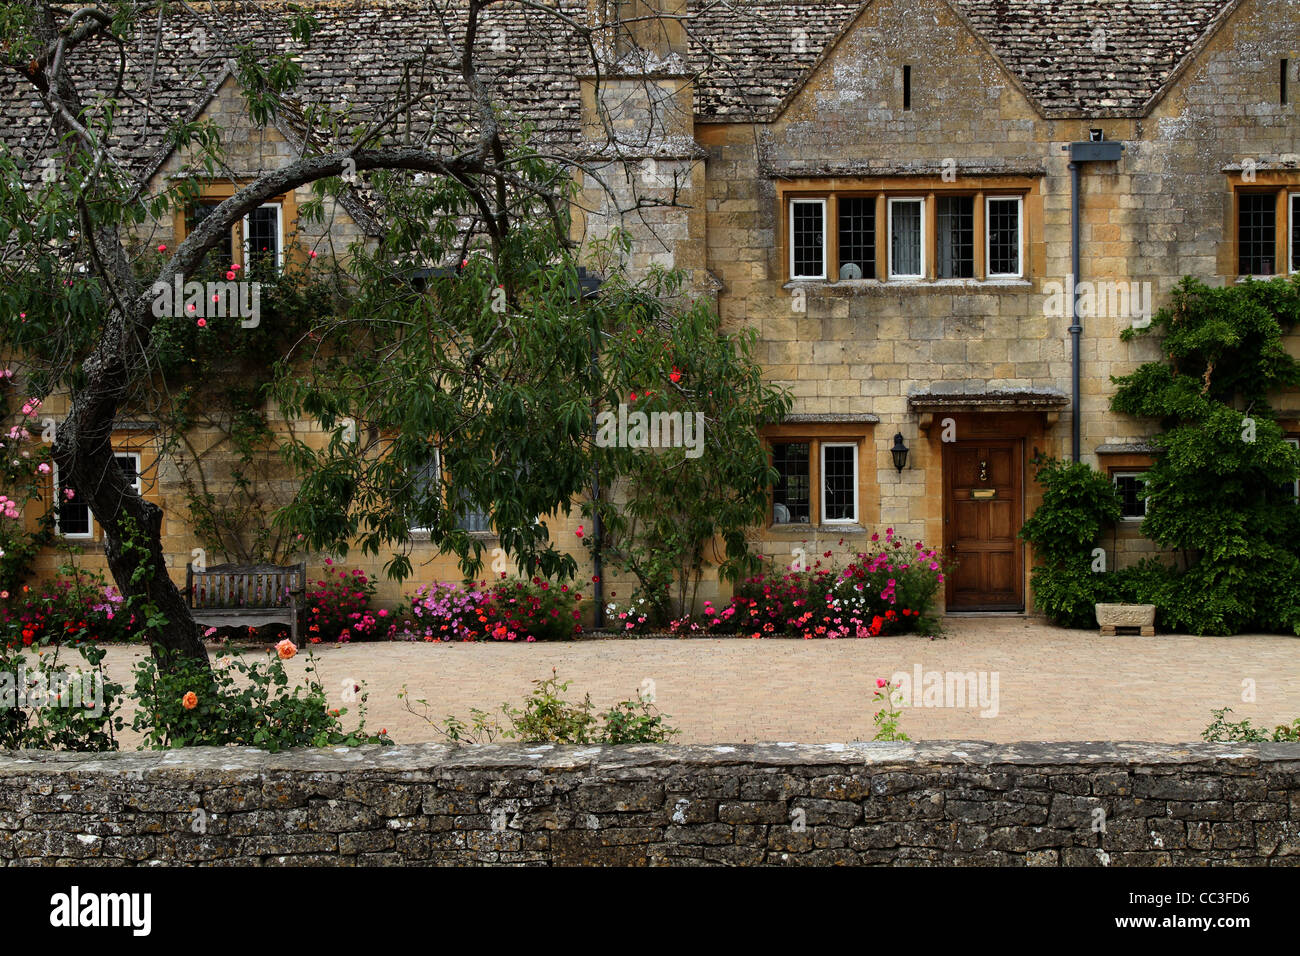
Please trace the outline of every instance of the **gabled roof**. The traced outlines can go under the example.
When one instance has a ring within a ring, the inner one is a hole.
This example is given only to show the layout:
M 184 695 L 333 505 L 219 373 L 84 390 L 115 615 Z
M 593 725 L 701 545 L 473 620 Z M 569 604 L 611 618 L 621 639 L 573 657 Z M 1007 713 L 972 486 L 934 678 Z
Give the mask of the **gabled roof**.
M 1206 40 L 1238 5 L 1239 0 L 950 0 L 1038 102 L 1047 116 L 1143 116 L 1186 58 Z
M 945 4 L 963 16 L 1046 115 L 1141 116 L 1170 83 L 1178 70 L 1234 9 L 1239 0 L 913 0 L 918 4 Z M 447 21 L 429 0 L 301 0 L 319 20 L 318 32 L 304 49 L 285 35 L 272 35 L 267 21 L 230 9 L 222 21 L 238 37 L 301 53 L 303 102 L 323 101 L 350 110 L 354 121 L 372 117 L 398 100 L 407 75 L 435 78 L 440 94 L 414 112 L 408 133 L 416 139 L 429 128 L 434 112 L 464 112 L 468 99 L 452 51 L 459 32 L 457 0 L 442 4 Z M 688 62 L 676 58 L 660 71 L 696 74 L 696 115 L 700 122 L 770 120 L 799 88 L 828 49 L 873 0 L 690 0 Z M 485 9 L 480 50 L 483 71 L 509 111 L 533 124 L 546 141 L 573 144 L 581 137 L 578 77 L 592 72 L 582 46 L 559 20 L 518 5 L 501 3 Z M 162 51 L 155 71 L 149 54 L 153 23 L 142 25 L 136 44 L 128 49 L 127 93 L 137 101 L 123 103 L 116 120 L 115 160 L 138 171 L 155 167 L 166 148 L 165 131 L 173 122 L 196 115 L 211 98 L 229 52 L 215 35 L 199 41 L 191 21 L 174 14 L 164 18 Z M 48 150 L 49 122 L 35 95 L 10 73 L 0 73 L 0 142 L 31 160 Z M 93 79 L 86 89 L 106 88 L 117 50 L 100 43 L 96 56 L 74 55 L 72 72 Z M 589 23 L 588 0 L 543 0 L 565 17 Z M 1106 52 L 1092 50 L 1099 36 Z

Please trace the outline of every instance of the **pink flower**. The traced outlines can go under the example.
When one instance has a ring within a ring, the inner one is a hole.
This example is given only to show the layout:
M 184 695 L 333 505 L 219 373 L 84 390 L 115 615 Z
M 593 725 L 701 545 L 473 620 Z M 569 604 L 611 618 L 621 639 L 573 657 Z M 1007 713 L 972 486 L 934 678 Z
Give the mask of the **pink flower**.
M 311 250 L 309 253 L 310 258 L 314 259 L 317 258 L 317 254 L 315 250 Z
M 158 244 L 157 250 L 160 254 L 166 251 L 167 247 L 165 244 Z
M 49 474 L 51 471 L 49 464 L 42 462 L 44 463 L 39 464 L 37 469 L 39 473 L 44 474 Z
M 206 327 L 206 319 L 200 317 L 197 321 L 197 325 L 201 328 Z
M 580 525 L 575 532 L 576 537 L 581 539 L 584 535 L 584 527 Z
M 877 688 L 882 688 L 887 685 L 887 681 L 884 679 L 877 679 L 876 684 Z

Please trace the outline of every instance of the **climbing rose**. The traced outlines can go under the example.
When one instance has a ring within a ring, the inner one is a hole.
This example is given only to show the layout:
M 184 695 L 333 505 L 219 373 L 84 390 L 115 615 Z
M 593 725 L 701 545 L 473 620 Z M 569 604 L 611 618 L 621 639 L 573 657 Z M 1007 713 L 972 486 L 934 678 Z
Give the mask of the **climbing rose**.
M 198 700 L 195 692 L 191 691 L 185 694 L 182 699 L 183 707 L 188 710 L 194 709 L 197 705 Z
M 286 660 L 292 658 L 297 653 L 297 647 L 293 644 L 291 640 L 286 638 L 275 645 L 275 649 L 281 659 Z

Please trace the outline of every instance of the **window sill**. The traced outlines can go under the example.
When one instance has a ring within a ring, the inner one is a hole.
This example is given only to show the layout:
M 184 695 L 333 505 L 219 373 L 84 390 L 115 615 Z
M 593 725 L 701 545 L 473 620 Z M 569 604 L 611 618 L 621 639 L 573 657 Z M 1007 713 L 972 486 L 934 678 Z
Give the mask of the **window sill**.
M 822 524 L 800 523 L 769 524 L 767 530 L 772 533 L 783 536 L 793 536 L 810 533 L 823 534 L 867 534 L 866 528 L 858 524 Z
M 1031 289 L 1034 283 L 1024 278 L 993 278 L 984 280 L 966 279 L 894 279 L 890 280 L 868 279 L 830 281 L 814 279 L 800 279 L 786 281 L 781 288 L 788 290 L 815 288 L 830 291 L 859 292 L 876 289 L 952 290 L 959 289 L 986 290 L 992 288 L 1017 289 Z

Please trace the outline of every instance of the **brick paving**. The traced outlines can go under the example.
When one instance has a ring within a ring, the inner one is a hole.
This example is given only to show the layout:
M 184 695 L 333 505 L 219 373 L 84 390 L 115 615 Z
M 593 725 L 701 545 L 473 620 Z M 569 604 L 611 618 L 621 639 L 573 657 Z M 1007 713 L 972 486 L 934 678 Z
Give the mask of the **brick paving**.
M 369 724 L 404 742 L 439 739 L 427 724 L 407 712 L 396 694 L 405 683 L 414 697 L 426 697 L 434 714 L 467 717 L 471 706 L 491 711 L 504 701 L 517 705 L 535 680 L 556 671 L 571 682 L 569 698 L 589 692 L 598 708 L 633 696 L 646 678 L 654 681 L 658 704 L 682 732 L 677 742 L 737 743 L 763 741 L 833 742 L 871 739 L 871 699 L 875 679 L 903 671 L 984 672 L 997 675 L 997 716 L 981 717 L 979 707 L 927 707 L 903 709 L 901 728 L 915 739 L 1194 741 L 1211 719 L 1210 709 L 1230 705 L 1235 716 L 1269 726 L 1300 715 L 1300 639 L 1272 634 L 1221 638 L 1172 635 L 1101 637 L 1094 632 L 1057 629 L 1021 617 L 949 618 L 946 638 L 934 640 L 909 636 L 855 640 L 715 639 L 588 640 L 553 644 L 362 644 L 316 647 L 315 657 L 322 680 L 336 705 L 345 679 L 362 682 L 369 694 Z M 126 683 L 140 648 L 114 647 L 107 658 L 112 676 Z M 1255 681 L 1256 703 L 1241 702 L 1244 680 Z M 302 673 L 305 654 L 289 663 L 293 674 Z M 127 734 L 123 746 L 134 747 L 136 738 Z

